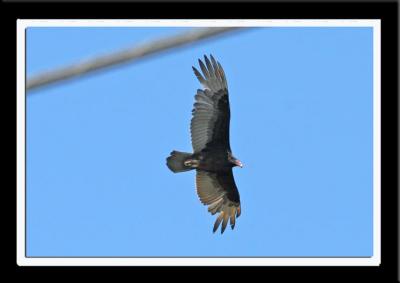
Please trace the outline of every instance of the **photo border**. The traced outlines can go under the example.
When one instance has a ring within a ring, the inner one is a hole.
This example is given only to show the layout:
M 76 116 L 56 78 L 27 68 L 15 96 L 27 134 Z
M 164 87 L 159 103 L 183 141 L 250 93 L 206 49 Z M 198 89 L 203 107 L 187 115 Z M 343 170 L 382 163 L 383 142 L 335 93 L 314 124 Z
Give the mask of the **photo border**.
M 96 20 L 27 20 L 19 19 L 17 23 L 17 172 L 17 264 L 21 266 L 64 266 L 68 265 L 81 266 L 214 266 L 226 265 L 231 266 L 346 266 L 378 266 L 381 262 L 381 134 L 381 19 L 321 19 L 251 20 L 234 19 L 208 20 L 203 19 L 181 20 L 162 20 L 158 19 L 148 20 L 112 20 L 108 19 Z M 26 211 L 25 207 L 26 183 L 25 177 L 26 131 L 26 91 L 25 87 L 26 81 L 26 37 L 26 27 L 49 27 L 74 26 L 85 27 L 161 27 L 209 27 L 213 26 L 276 27 L 372 27 L 373 34 L 373 151 L 373 257 L 367 257 L 106 257 L 26 257 Z

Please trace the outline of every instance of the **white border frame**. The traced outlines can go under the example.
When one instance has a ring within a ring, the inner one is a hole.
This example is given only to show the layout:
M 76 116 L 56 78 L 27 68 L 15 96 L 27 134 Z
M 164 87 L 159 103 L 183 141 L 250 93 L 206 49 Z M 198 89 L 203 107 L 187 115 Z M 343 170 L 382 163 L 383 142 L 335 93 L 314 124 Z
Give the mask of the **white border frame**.
M 381 158 L 380 154 L 381 144 L 381 109 L 381 20 L 375 20 L 228 20 L 32 20 L 18 19 L 17 24 L 17 264 L 22 266 L 140 266 L 253 266 L 380 266 L 381 258 Z M 184 258 L 154 258 L 98 257 L 94 258 L 88 257 L 68 257 L 64 258 L 58 257 L 25 257 L 25 134 L 25 98 L 25 29 L 29 27 L 66 27 L 158 27 L 162 26 L 175 27 L 208 27 L 213 26 L 226 27 L 230 26 L 241 27 L 373 27 L 373 33 L 373 180 L 373 256 L 364 258 L 356 257 L 332 257 L 276 258 L 269 257 L 263 258 L 258 257 L 250 258 Z

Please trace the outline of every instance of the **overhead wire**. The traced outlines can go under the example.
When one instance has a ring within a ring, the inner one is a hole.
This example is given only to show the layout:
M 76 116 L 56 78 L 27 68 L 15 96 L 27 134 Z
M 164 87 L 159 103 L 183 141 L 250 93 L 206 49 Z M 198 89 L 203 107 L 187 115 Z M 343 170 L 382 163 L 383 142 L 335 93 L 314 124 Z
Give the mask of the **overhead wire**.
M 33 90 L 56 83 L 80 77 L 87 74 L 114 66 L 126 63 L 131 63 L 148 56 L 198 42 L 244 28 L 234 27 L 212 27 L 208 28 L 194 28 L 186 32 L 171 36 L 156 39 L 145 43 L 120 50 L 107 54 L 88 59 L 63 67 L 47 71 L 33 76 L 27 80 L 26 87 L 28 93 Z

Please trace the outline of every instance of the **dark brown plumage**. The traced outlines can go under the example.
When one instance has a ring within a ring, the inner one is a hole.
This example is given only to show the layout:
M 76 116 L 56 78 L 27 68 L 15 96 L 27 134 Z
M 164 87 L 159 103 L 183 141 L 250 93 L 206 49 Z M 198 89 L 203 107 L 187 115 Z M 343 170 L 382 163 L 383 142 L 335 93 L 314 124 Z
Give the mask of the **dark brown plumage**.
M 241 162 L 233 156 L 230 146 L 229 137 L 230 111 L 227 81 L 224 71 L 221 65 L 210 55 L 211 62 L 206 55 L 204 58 L 205 65 L 200 59 L 199 63 L 202 74 L 193 66 L 193 70 L 196 76 L 202 85 L 204 89 L 198 89 L 195 98 L 194 107 L 192 111 L 193 116 L 190 124 L 191 138 L 194 154 L 176 151 L 172 151 L 170 156 L 167 159 L 167 166 L 175 173 L 196 169 L 196 190 L 201 202 L 205 205 L 208 205 L 208 211 L 213 214 L 219 213 L 213 228 L 213 233 L 217 230 L 222 221 L 221 233 L 223 233 L 229 221 L 232 229 L 235 227 L 236 218 L 241 215 L 240 197 L 233 176 L 232 168 L 236 166 L 242 167 Z

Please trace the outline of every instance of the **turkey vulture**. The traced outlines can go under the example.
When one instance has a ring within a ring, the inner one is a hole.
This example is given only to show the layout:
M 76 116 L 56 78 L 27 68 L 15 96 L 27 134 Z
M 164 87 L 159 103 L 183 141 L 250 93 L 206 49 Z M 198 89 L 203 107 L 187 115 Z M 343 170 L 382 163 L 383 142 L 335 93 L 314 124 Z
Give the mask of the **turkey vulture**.
M 241 210 L 239 193 L 234 180 L 232 168 L 236 166 L 242 167 L 242 163 L 233 156 L 230 146 L 229 137 L 230 109 L 227 83 L 224 71 L 221 65 L 210 54 L 210 59 L 206 56 L 204 56 L 205 65 L 199 58 L 199 64 L 202 71 L 203 75 L 194 67 L 192 67 L 195 75 L 200 82 L 204 89 L 198 89 L 195 99 L 190 128 L 192 145 L 194 153 L 188 153 L 176 151 L 172 151 L 167 159 L 167 165 L 170 170 L 175 173 L 196 169 L 196 189 L 199 199 L 204 205 L 208 205 L 208 210 L 212 215 L 219 213 L 213 228 L 214 233 L 217 229 L 222 221 L 221 234 L 224 232 L 229 220 L 232 229 L 234 228 L 236 218 L 240 216 Z

